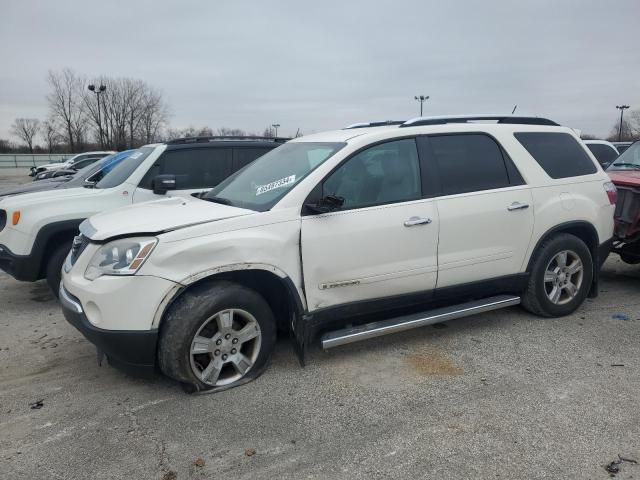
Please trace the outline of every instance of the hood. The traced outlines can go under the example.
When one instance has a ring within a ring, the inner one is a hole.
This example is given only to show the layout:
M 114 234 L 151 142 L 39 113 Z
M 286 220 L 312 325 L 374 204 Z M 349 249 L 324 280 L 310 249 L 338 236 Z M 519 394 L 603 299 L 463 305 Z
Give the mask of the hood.
M 608 171 L 606 172 L 609 176 L 615 185 L 635 187 L 640 187 L 640 170 L 616 170 L 612 171 Z
M 53 179 L 46 179 L 41 181 L 28 183 L 20 186 L 6 189 L 0 191 L 0 197 L 40 191 L 51 190 L 56 188 L 67 181 L 69 180 L 64 177 L 57 177 Z
M 93 216 L 81 224 L 81 232 L 90 239 L 98 241 L 118 236 L 145 233 L 154 234 L 178 229 L 198 224 L 206 223 L 255 213 L 254 211 L 210 202 L 193 198 L 172 197 L 164 199 L 136 204 L 102 213 Z
M 105 190 L 93 189 L 75 186 L 75 188 L 61 189 L 58 188 L 44 191 L 28 192 L 18 195 L 0 196 L 0 208 L 9 208 L 18 209 L 35 206 L 37 207 L 43 204 L 49 204 L 76 197 L 77 201 L 82 201 L 82 197 L 86 198 L 91 196 L 104 194 Z

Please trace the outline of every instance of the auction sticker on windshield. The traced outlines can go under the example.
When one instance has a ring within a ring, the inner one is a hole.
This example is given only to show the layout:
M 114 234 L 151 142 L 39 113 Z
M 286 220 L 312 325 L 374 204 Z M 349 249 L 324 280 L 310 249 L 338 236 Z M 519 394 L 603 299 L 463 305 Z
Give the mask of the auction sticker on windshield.
M 291 175 L 278 180 L 274 181 L 270 183 L 257 187 L 256 196 L 266 193 L 275 189 L 280 188 L 295 183 L 296 175 Z

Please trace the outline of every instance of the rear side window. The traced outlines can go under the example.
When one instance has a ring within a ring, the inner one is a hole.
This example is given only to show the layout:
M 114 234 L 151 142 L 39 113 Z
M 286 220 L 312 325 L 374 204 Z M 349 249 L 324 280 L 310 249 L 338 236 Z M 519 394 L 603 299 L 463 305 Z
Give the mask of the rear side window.
M 233 166 L 232 168 L 234 172 L 244 167 L 266 153 L 272 149 L 270 148 L 246 148 L 235 148 L 234 151 Z
M 593 162 L 582 147 L 573 136 L 567 133 L 525 132 L 514 133 L 515 138 L 519 141 L 550 177 L 555 179 L 587 175 L 596 173 L 597 169 Z
M 513 171 L 514 181 L 510 182 L 508 168 L 501 148 L 491 137 L 481 134 L 458 134 L 456 135 L 429 136 L 429 141 L 434 159 L 439 169 L 442 194 L 447 195 L 507 187 L 513 184 L 521 184 L 522 180 L 514 166 Z
M 176 176 L 176 189 L 184 189 L 211 188 L 217 185 L 231 174 L 232 154 L 231 148 L 198 148 L 194 149 L 182 149 L 166 151 L 159 159 L 155 166 L 150 170 L 141 183 L 145 188 L 151 188 L 152 177 L 161 174 L 171 174 Z

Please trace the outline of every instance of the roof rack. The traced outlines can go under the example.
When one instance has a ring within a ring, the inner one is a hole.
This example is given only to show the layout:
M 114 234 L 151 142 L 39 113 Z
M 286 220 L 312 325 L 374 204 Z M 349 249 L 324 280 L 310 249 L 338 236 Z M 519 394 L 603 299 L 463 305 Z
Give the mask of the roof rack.
M 356 123 L 348 126 L 343 129 L 350 129 L 363 128 L 383 126 L 392 125 L 401 125 L 406 122 L 404 121 L 386 120 L 388 121 L 380 121 L 370 122 Z
M 431 125 L 438 125 L 452 123 L 467 123 L 484 121 L 489 120 L 501 124 L 521 124 L 536 125 L 559 126 L 559 124 L 546 118 L 530 116 L 500 115 L 489 114 L 491 115 L 464 115 L 444 116 L 422 117 L 415 118 L 401 124 L 400 127 L 405 127 Z
M 206 143 L 218 141 L 271 141 L 277 143 L 286 143 L 291 138 L 281 137 L 248 136 L 197 136 L 195 137 L 188 137 L 173 139 L 166 142 L 166 144 L 179 144 L 202 143 Z

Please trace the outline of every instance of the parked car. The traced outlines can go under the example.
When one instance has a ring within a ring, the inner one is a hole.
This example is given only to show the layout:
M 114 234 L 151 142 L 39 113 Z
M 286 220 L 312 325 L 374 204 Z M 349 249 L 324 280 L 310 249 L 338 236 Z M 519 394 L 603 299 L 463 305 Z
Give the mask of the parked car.
M 33 181 L 39 181 L 51 178 L 62 176 L 75 175 L 76 172 L 84 168 L 97 163 L 101 158 L 99 157 L 89 157 L 78 161 L 68 167 L 64 167 L 59 169 L 46 170 L 35 175 Z
M 633 143 L 634 142 L 630 142 L 626 141 L 628 142 L 612 142 L 612 143 L 617 149 L 620 154 L 621 154 L 629 148 Z
M 294 338 L 302 361 L 307 345 L 320 334 L 324 348 L 518 304 L 540 317 L 558 317 L 574 312 L 588 295 L 596 296 L 599 269 L 610 249 L 616 188 L 573 131 L 542 118 L 501 116 L 419 118 L 399 125 L 347 129 L 299 137 L 272 151 L 212 189 L 201 198 L 169 198 L 95 215 L 83 222 L 63 269 L 60 297 L 65 317 L 105 354 L 112 365 L 138 372 L 159 369 L 192 391 L 230 388 L 261 375 L 273 350 L 278 328 Z
M 249 137 L 230 140 L 225 137 L 205 137 L 194 139 L 184 139 L 142 147 L 132 154 L 95 184 L 95 188 L 79 188 L 48 191 L 0 198 L 0 268 L 18 280 L 33 281 L 45 278 L 57 295 L 60 281 L 60 270 L 81 222 L 86 218 L 96 213 L 121 206 L 157 199 L 166 196 L 188 196 L 205 192 L 233 173 L 263 154 L 281 144 L 283 139 L 266 139 Z
M 96 151 L 92 152 L 87 152 L 76 155 L 62 162 L 53 163 L 31 167 L 29 175 L 33 177 L 42 172 L 51 170 L 66 169 L 72 168 L 72 167 L 80 162 L 90 159 L 98 159 L 117 152 L 111 151 Z
M 635 142 L 611 165 L 607 171 L 618 191 L 618 200 L 615 212 L 615 229 L 616 239 L 613 251 L 619 254 L 623 261 L 630 264 L 640 264 L 640 142 Z
M 606 169 L 619 156 L 619 152 L 613 144 L 607 141 L 601 140 L 584 140 L 584 142 L 603 168 Z
M 135 152 L 137 150 L 128 150 L 110 155 L 72 174 L 56 176 L 42 181 L 25 184 L 0 191 L 0 197 L 14 195 L 65 188 L 92 187 L 123 160 Z

